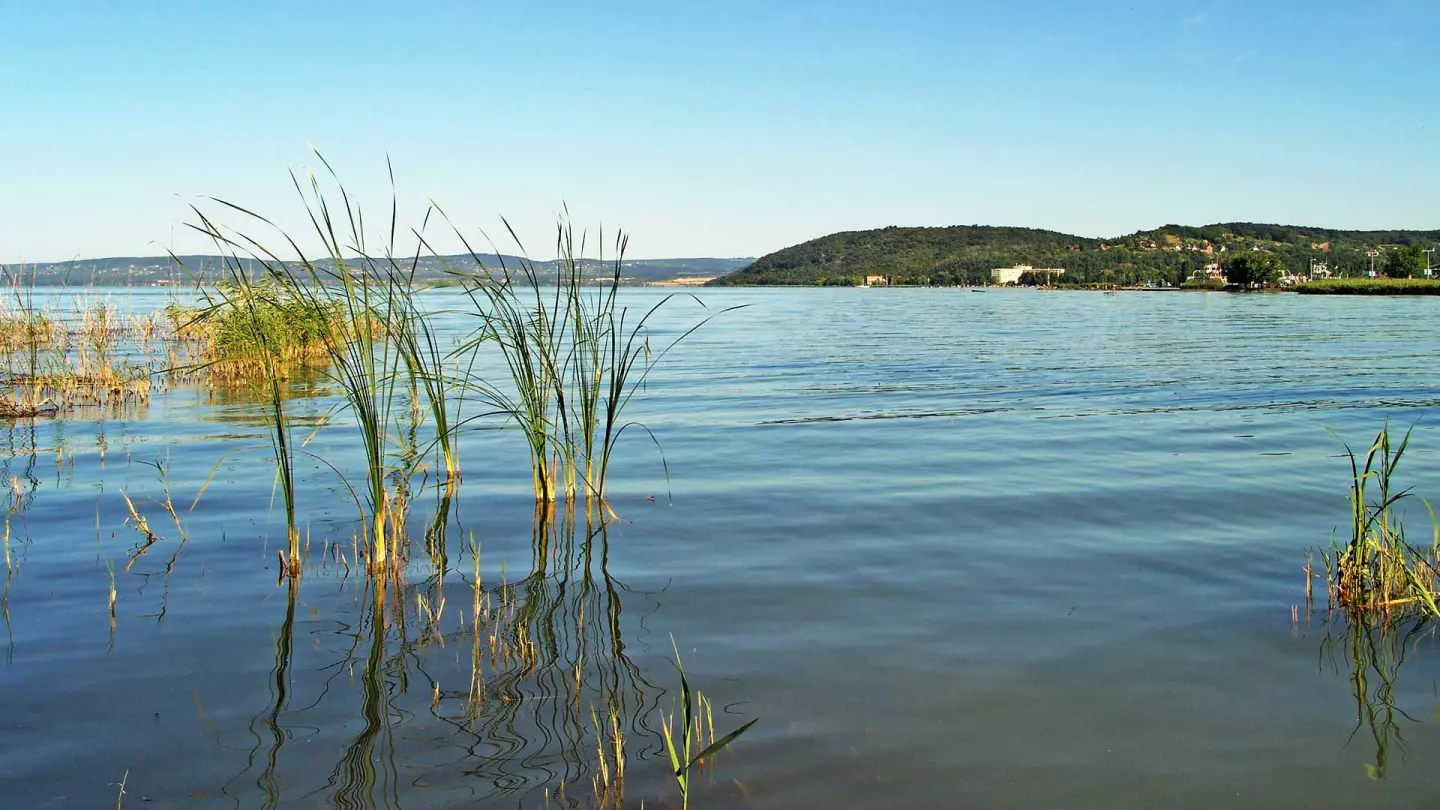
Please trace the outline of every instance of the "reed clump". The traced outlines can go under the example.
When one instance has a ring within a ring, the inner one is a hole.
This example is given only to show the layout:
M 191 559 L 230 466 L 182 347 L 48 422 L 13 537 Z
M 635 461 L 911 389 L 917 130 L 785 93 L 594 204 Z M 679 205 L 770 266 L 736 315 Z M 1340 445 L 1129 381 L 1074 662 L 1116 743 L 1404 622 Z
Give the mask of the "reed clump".
M 681 294 L 670 295 L 644 309 L 626 307 L 619 292 L 626 237 L 616 234 L 612 259 L 584 260 L 585 242 L 563 218 L 557 229 L 557 262 L 543 266 L 522 259 L 517 266 L 486 267 L 465 242 L 475 267 L 451 273 L 466 289 L 479 325 L 469 339 L 444 349 L 431 324 L 432 313 L 418 305 L 415 277 L 423 251 L 438 257 L 424 233 L 431 216 L 444 214 L 431 204 L 409 250 L 399 245 L 395 192 L 378 236 L 324 157 L 316 152 L 329 177 L 290 175 L 312 229 L 305 237 L 309 250 L 269 219 L 229 202 L 211 201 L 247 221 L 244 230 L 220 224 L 196 207 L 194 229 L 213 240 L 225 258 L 226 283 L 217 286 L 207 306 L 189 310 L 176 306 L 167 312 L 177 338 L 198 361 L 190 365 L 218 378 L 255 380 L 263 386 L 292 550 L 296 547 L 292 439 L 280 380 L 299 363 L 321 369 L 343 400 L 342 410 L 357 430 L 365 477 L 351 488 L 361 503 L 368 567 L 374 571 L 405 562 L 411 479 L 422 474 L 433 451 L 438 481 L 451 488 L 460 478 L 457 435 L 473 419 L 501 415 L 517 425 L 528 443 L 535 500 L 546 505 L 585 498 L 588 514 L 606 509 L 609 466 L 621 436 L 633 428 L 660 446 L 646 427 L 625 417 L 627 406 L 668 351 L 720 312 L 713 313 L 686 329 L 668 331 L 665 343 L 651 343 L 651 320 L 664 307 Z M 479 351 L 498 350 L 508 372 L 508 383 L 489 382 L 472 373 Z M 276 234 L 270 247 L 250 235 L 257 224 Z M 466 415 L 466 405 L 479 402 L 486 412 Z M 602 272 L 587 276 L 586 265 Z
M 1179 287 L 1184 290 L 1193 290 L 1216 291 L 1225 289 L 1225 280 L 1218 278 L 1204 277 L 1202 278 L 1193 278 L 1185 280 Z
M 197 208 L 194 229 L 208 237 L 226 254 L 231 295 L 222 295 L 224 309 L 244 312 L 234 345 L 257 350 L 263 379 L 269 380 L 272 430 L 279 474 L 288 481 L 291 447 L 281 393 L 275 381 L 295 351 L 313 352 L 340 393 L 359 437 L 365 466 L 363 487 L 356 487 L 363 501 L 368 567 L 373 571 L 404 563 L 408 538 L 403 529 L 408 507 L 408 483 L 422 456 L 395 439 L 407 433 L 407 419 L 425 413 L 450 413 L 444 398 L 445 378 L 434 337 L 418 324 L 424 316 L 414 304 L 414 273 L 420 257 L 418 247 L 408 261 L 397 255 L 397 201 L 392 189 L 388 234 L 376 244 L 366 230 L 364 213 L 322 155 L 315 153 L 332 181 L 328 185 L 312 174 L 290 177 L 313 229 L 309 236 L 321 249 L 313 255 L 271 220 L 220 199 L 214 202 L 272 230 L 278 236 L 275 250 L 240 231 L 223 227 Z M 444 465 L 453 479 L 459 472 L 450 439 L 456 426 L 437 418 L 437 445 L 445 451 Z M 287 326 L 283 336 L 271 328 L 271 316 L 302 321 L 297 340 Z M 281 480 L 287 494 L 287 514 L 293 514 L 293 486 Z M 253 281 L 250 268 L 257 268 L 262 281 Z
M 66 331 L 62 323 L 46 312 L 12 304 L 0 304 L 0 351 L 9 354 L 32 350 L 51 351 L 64 347 L 66 340 Z
M 607 509 L 609 466 L 621 436 L 632 428 L 643 432 L 659 448 L 658 440 L 643 424 L 624 418 L 626 409 L 658 363 L 674 347 L 724 310 L 713 312 L 662 344 L 652 343 L 650 326 L 655 315 L 681 295 L 704 307 L 699 298 L 688 294 L 672 294 L 644 309 L 632 309 L 621 300 L 620 287 L 627 236 L 617 232 L 608 262 L 604 253 L 605 237 L 601 233 L 600 273 L 586 277 L 585 239 L 564 219 L 556 229 L 556 260 L 551 271 L 525 259 L 512 268 L 503 261 L 492 270 L 456 229 L 476 265 L 469 271 L 453 271 L 472 301 L 480 321 L 473 339 L 461 348 L 472 353 L 486 345 L 499 349 L 510 377 L 508 387 L 479 382 L 480 395 L 519 427 L 528 444 L 534 493 L 540 503 L 573 502 L 581 494 L 592 507 Z
M 1440 525 L 1430 504 L 1422 500 L 1432 521 L 1432 533 L 1428 545 L 1410 543 L 1397 507 L 1412 496 L 1411 489 L 1399 489 L 1394 477 L 1411 438 L 1408 430 L 1398 444 L 1392 443 L 1388 425 L 1384 426 L 1365 454 L 1363 464 L 1346 445 L 1352 473 L 1350 488 L 1350 540 L 1343 545 L 1335 545 L 1323 554 L 1330 603 L 1352 613 L 1440 617 L 1436 596 L 1440 596 Z
M 1295 285 L 1294 291 L 1301 294 L 1361 295 L 1440 295 L 1440 279 L 1418 278 L 1333 278 L 1308 281 Z
M 177 340 L 183 342 L 194 365 L 215 381 L 247 382 L 275 373 L 285 376 L 294 366 L 323 364 L 328 358 L 326 335 L 344 333 L 343 311 L 334 302 L 319 303 L 274 277 L 252 282 L 245 278 L 219 282 L 207 294 L 205 307 L 168 306 L 165 311 Z
M 0 375 L 0 418 L 9 419 L 56 415 L 63 408 L 81 406 L 117 407 L 149 401 L 152 388 L 150 367 L 119 351 L 123 341 L 139 339 L 138 324 L 126 320 L 108 301 L 81 300 L 70 314 L 57 311 L 52 307 L 36 305 L 33 288 L 22 285 L 20 277 L 0 269 L 13 285 L 12 293 L 0 300 L 0 353 L 5 363 Z

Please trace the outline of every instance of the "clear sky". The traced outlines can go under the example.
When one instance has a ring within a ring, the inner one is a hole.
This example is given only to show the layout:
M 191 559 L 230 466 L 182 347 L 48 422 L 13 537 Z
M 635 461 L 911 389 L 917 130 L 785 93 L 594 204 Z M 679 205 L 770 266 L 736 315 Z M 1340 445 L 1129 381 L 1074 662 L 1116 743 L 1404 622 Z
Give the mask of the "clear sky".
M 891 225 L 997 224 L 1041 227 L 1090 236 L 1112 236 L 1173 222 L 1259 221 L 1350 228 L 1440 228 L 1440 3 L 1434 0 L 1284 1 L 1016 0 L 1012 2 L 436 2 L 0 2 L 0 262 L 209 250 L 185 229 L 191 204 L 214 195 L 270 215 L 289 229 L 304 229 L 286 170 L 318 167 L 306 143 L 320 147 L 377 223 L 388 214 L 387 154 L 394 163 L 404 223 L 416 224 L 431 197 L 463 225 L 496 233 L 507 216 L 537 258 L 552 256 L 554 217 L 567 204 L 578 224 L 625 227 L 634 257 L 758 255 L 831 232 Z

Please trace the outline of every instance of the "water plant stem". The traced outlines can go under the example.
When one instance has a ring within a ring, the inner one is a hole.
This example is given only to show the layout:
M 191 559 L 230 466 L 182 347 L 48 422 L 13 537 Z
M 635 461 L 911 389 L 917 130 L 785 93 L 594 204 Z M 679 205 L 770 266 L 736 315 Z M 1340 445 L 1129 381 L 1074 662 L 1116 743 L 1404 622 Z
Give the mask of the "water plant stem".
M 1353 612 L 1419 612 L 1432 617 L 1440 617 L 1436 594 L 1440 594 L 1440 524 L 1428 502 L 1423 501 L 1434 527 L 1429 549 L 1409 544 L 1396 506 L 1412 495 L 1410 489 L 1398 489 L 1394 477 L 1411 438 L 1409 429 L 1398 444 L 1392 444 L 1388 424 L 1381 429 L 1365 455 L 1363 465 L 1347 445 L 1351 471 L 1350 500 L 1350 540 L 1342 547 L 1334 547 L 1323 555 L 1331 602 Z
M 675 653 L 681 688 L 680 702 L 681 722 L 675 723 L 676 717 L 673 711 L 668 718 L 661 712 L 661 729 L 664 743 L 682 799 L 682 807 L 687 809 L 691 790 L 691 771 L 711 756 L 724 748 L 752 727 L 760 718 L 753 719 L 718 740 L 713 740 L 713 718 L 710 735 L 713 741 L 696 754 L 692 755 L 692 745 L 698 745 L 704 742 L 699 732 L 697 705 L 704 698 L 692 690 L 684 671 L 683 662 L 672 637 L 672 647 Z

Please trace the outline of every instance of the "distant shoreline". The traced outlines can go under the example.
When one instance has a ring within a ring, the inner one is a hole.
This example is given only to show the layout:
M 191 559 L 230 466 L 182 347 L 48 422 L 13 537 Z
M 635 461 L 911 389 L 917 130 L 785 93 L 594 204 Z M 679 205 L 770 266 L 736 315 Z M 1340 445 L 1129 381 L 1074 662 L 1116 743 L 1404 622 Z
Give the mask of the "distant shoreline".
M 1160 287 L 1138 286 L 1109 287 L 1074 285 L 1036 286 L 1000 285 L 929 285 L 907 284 L 877 285 L 810 285 L 762 284 L 726 285 L 733 289 L 823 289 L 964 290 L 979 292 L 1006 290 L 1027 290 L 1041 292 L 1069 292 L 1218 293 L 1242 295 L 1260 294 L 1265 295 L 1280 294 L 1375 296 L 1440 296 L 1440 279 L 1394 279 L 1348 278 L 1311 281 L 1292 286 L 1249 289 L 1164 286 Z

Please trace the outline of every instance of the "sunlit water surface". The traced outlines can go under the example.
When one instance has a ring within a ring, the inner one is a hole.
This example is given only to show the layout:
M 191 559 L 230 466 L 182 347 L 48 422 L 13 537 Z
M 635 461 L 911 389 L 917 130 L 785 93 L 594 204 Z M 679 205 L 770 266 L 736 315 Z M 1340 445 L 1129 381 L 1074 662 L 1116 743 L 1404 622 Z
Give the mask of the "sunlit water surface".
M 657 316 L 656 349 L 707 314 L 733 306 L 665 355 L 628 412 L 659 440 L 670 478 L 648 433 L 628 430 L 613 469 L 614 524 L 587 544 L 585 527 L 535 527 L 522 439 L 481 418 L 462 437 L 463 484 L 441 523 L 446 562 L 424 553 L 438 504 L 433 466 L 415 483 L 407 580 L 378 592 L 354 566 L 359 443 L 324 382 L 293 380 L 303 448 L 299 507 L 311 554 L 297 591 L 275 584 L 283 527 L 262 413 L 245 393 L 176 386 L 126 414 L 86 412 L 4 428 L 3 475 L 26 493 L 10 519 L 11 562 L 0 686 L 0 807 L 177 807 L 591 807 L 598 717 L 616 708 L 627 738 L 627 806 L 679 806 L 657 729 L 678 698 L 672 637 L 692 683 L 713 700 L 718 732 L 761 719 L 696 779 L 693 807 L 1420 807 L 1440 798 L 1440 656 L 1429 634 L 1401 640 L 1355 695 L 1352 637 L 1305 605 L 1303 564 L 1347 521 L 1345 442 L 1364 448 L 1384 422 L 1416 429 L 1401 477 L 1423 495 L 1440 493 L 1434 354 L 1440 331 L 1434 300 L 1256 295 L 879 290 L 707 290 L 671 301 Z M 484 658 L 476 676 L 472 544 L 480 549 L 481 594 L 507 632 L 523 629 L 529 659 Z M 437 291 L 424 297 L 442 331 L 458 337 L 475 324 L 462 296 Z M 136 312 L 164 305 L 163 292 L 85 292 Z M 142 538 L 128 522 L 123 491 L 162 539 L 126 568 Z M 643 312 L 664 293 L 633 289 L 623 300 Z M 118 617 L 110 626 L 107 563 L 114 566 Z M 1411 533 L 1428 538 L 1428 517 L 1416 502 Z M 162 507 L 167 484 L 188 542 Z

